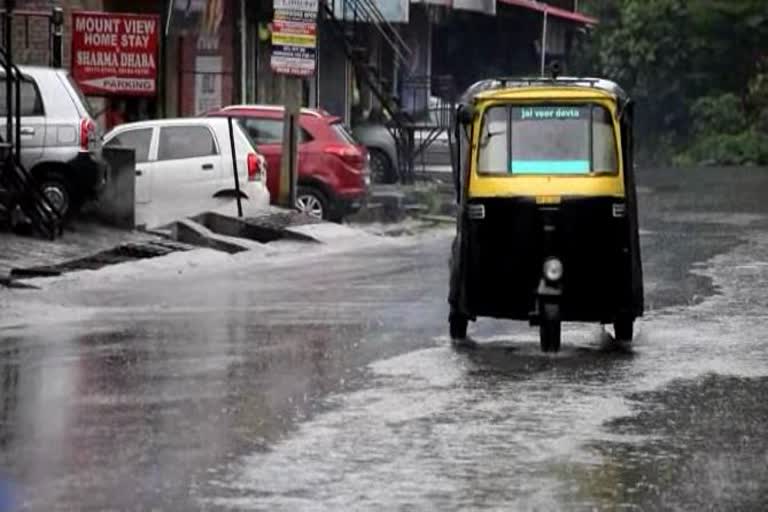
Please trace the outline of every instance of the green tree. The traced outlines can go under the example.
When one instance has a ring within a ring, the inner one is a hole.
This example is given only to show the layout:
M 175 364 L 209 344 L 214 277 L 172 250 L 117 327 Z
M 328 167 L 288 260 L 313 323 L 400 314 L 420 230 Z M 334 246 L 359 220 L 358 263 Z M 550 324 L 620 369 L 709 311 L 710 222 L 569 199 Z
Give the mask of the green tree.
M 586 47 L 579 48 L 578 72 L 602 75 L 617 81 L 637 100 L 639 147 L 647 149 L 646 156 L 659 157 L 660 148 L 697 146 L 697 153 L 706 153 L 711 145 L 719 159 L 733 150 L 742 155 L 754 155 L 768 120 L 768 3 L 764 0 L 582 0 L 583 8 L 601 20 Z M 738 156 L 730 160 L 751 160 Z

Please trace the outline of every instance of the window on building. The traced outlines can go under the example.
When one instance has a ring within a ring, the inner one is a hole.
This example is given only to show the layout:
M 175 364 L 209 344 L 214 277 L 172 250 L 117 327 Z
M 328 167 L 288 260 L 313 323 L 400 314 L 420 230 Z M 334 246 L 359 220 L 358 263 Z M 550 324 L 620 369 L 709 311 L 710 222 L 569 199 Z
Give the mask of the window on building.
M 44 116 L 44 111 L 43 103 L 37 86 L 31 80 L 22 80 L 20 85 L 21 95 L 21 116 Z M 6 93 L 6 82 L 5 78 L 0 78 L 0 115 L 7 116 Z
M 148 162 L 152 135 L 152 128 L 141 129 L 131 130 L 120 133 L 104 145 L 107 147 L 119 147 L 133 149 L 135 152 L 135 157 L 136 163 Z
M 172 126 L 161 128 L 160 132 L 158 154 L 158 160 L 169 160 L 202 157 L 218 154 L 217 146 L 211 132 L 207 127 L 201 126 Z

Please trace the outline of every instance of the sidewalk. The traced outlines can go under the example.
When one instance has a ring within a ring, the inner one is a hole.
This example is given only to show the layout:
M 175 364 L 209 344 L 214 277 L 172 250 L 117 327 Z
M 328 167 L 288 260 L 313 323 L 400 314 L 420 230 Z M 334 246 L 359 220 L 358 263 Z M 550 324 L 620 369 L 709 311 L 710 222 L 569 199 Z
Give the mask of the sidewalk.
M 81 258 L 113 248 L 118 245 L 129 243 L 144 243 L 164 240 L 163 238 L 152 234 L 135 231 L 126 231 L 89 222 L 75 222 L 65 230 L 61 237 L 53 241 L 30 237 L 16 235 L 12 233 L 0 231 L 0 279 L 6 279 L 13 268 L 47 266 L 62 263 L 69 260 Z
M 349 222 L 355 224 L 378 223 L 393 223 L 400 222 L 409 217 L 432 216 L 438 216 L 455 217 L 456 208 L 455 199 L 455 193 L 452 183 L 441 180 L 434 181 L 419 181 L 411 185 L 396 184 L 392 185 L 373 185 L 370 190 L 366 208 L 349 218 Z

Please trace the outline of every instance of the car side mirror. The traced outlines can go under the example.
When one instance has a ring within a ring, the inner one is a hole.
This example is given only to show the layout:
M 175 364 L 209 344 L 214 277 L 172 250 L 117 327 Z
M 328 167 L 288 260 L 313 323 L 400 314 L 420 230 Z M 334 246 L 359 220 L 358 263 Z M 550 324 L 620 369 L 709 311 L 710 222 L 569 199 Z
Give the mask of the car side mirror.
M 458 106 L 456 115 L 458 123 L 466 126 L 471 124 L 474 120 L 475 110 L 473 106 L 464 104 Z

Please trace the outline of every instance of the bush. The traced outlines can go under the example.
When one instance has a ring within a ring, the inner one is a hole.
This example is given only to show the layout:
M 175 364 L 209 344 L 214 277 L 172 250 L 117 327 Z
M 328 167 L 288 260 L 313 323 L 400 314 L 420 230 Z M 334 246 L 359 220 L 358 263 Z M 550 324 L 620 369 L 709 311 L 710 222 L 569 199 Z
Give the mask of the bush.
M 689 150 L 675 156 L 675 163 L 681 165 L 687 164 L 706 163 L 721 165 L 742 165 L 747 164 L 768 165 L 768 135 L 752 130 L 746 130 L 737 134 L 717 134 L 700 137 Z
M 739 134 L 746 130 L 749 123 L 740 98 L 734 94 L 728 93 L 717 96 L 705 96 L 696 100 L 691 107 L 690 112 L 694 135 L 707 137 L 717 134 Z

